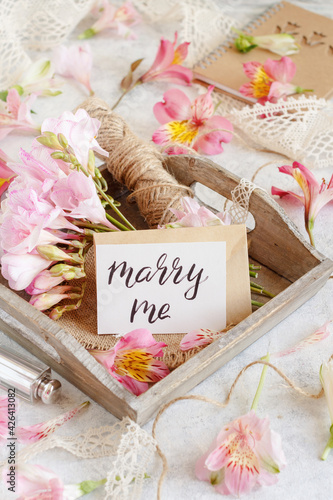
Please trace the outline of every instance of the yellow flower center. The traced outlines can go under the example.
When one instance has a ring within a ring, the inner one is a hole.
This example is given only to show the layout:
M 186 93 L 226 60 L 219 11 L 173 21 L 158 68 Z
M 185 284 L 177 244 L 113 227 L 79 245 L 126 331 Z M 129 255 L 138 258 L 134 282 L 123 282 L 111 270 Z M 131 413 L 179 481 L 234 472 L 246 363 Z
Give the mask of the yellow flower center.
M 264 67 L 259 67 L 254 78 L 251 82 L 251 85 L 253 89 L 253 94 L 255 98 L 259 99 L 259 98 L 268 96 L 270 88 L 271 79 L 267 74 L 263 68 Z
M 168 127 L 170 135 L 170 140 L 173 142 L 183 144 L 191 145 L 198 133 L 198 127 L 187 120 L 181 121 L 174 121 L 168 123 Z
M 154 361 L 152 355 L 143 350 L 139 349 L 123 351 L 118 351 L 115 359 L 114 364 L 115 370 L 118 375 L 124 376 L 128 376 L 136 380 L 143 382 L 151 382 L 152 378 L 150 375 L 151 366 Z

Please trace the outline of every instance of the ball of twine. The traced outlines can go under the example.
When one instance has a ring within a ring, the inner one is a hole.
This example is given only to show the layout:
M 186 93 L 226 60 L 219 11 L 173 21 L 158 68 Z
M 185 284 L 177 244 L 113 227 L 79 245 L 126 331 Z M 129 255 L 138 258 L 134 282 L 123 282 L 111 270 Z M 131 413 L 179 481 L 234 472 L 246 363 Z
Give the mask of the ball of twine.
M 98 133 L 98 141 L 101 147 L 110 153 L 106 163 L 109 171 L 118 182 L 125 184 L 127 188 L 133 191 L 129 199 L 135 198 L 140 211 L 149 226 L 153 228 L 170 222 L 175 219 L 169 208 L 181 209 L 180 198 L 186 195 L 194 196 L 189 186 L 179 184 L 163 167 L 163 158 L 156 148 L 140 139 L 134 134 L 123 119 L 111 110 L 109 106 L 102 100 L 93 96 L 79 106 L 85 109 L 92 118 L 96 118 L 102 123 Z

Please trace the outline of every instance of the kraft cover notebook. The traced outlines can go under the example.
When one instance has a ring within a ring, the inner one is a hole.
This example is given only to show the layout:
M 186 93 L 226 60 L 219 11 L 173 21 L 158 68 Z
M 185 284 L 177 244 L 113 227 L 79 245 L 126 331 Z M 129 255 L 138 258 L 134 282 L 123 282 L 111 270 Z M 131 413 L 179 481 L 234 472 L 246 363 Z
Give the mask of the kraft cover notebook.
M 296 42 L 300 47 L 300 52 L 289 57 L 295 62 L 297 69 L 293 83 L 307 89 L 314 89 L 313 96 L 328 98 L 333 94 L 333 20 L 311 12 L 284 1 L 275 5 L 242 29 L 246 35 L 267 35 L 275 33 L 288 33 L 294 36 Z M 235 35 L 228 39 L 194 67 L 194 75 L 196 83 L 210 84 L 215 85 L 217 90 L 249 103 L 257 101 L 239 93 L 240 86 L 249 81 L 243 71 L 243 62 L 256 61 L 263 63 L 269 58 L 279 60 L 280 56 L 258 47 L 246 54 L 238 52 L 234 45 L 234 40 L 239 35 Z

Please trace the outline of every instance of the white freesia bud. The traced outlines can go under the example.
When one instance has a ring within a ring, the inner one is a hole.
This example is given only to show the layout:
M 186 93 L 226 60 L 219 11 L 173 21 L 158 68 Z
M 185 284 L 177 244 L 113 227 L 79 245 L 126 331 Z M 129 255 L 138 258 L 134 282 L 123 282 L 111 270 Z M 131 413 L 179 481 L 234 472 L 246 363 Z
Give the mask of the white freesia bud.
M 62 85 L 62 82 L 53 78 L 55 70 L 53 64 L 47 58 L 43 57 L 31 64 L 22 74 L 17 85 L 22 89 L 24 95 L 38 92 L 42 95 L 54 96 L 60 94 L 61 92 L 58 87 Z
M 235 45 L 237 49 L 241 52 L 246 53 L 257 47 L 264 49 L 281 56 L 288 56 L 299 52 L 299 47 L 295 41 L 293 36 L 285 33 L 268 35 L 258 36 L 257 37 L 244 34 L 244 33 L 234 29 L 240 36 L 235 40 Z
M 333 425 L 333 359 L 327 363 L 322 363 L 320 370 L 320 378 L 324 391 L 326 399 L 328 404 L 331 421 Z

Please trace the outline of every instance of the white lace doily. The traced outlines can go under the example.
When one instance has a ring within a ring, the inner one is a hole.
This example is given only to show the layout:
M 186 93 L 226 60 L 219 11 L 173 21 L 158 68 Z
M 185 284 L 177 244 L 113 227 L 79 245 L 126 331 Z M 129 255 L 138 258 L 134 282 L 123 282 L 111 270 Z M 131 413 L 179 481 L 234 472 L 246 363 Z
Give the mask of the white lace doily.
M 228 118 L 239 130 L 246 139 L 263 148 L 276 152 L 281 153 L 287 157 L 305 163 L 307 167 L 318 168 L 323 168 L 333 164 L 333 103 L 322 99 L 318 99 L 314 96 L 302 96 L 297 99 L 291 97 L 286 101 L 280 101 L 276 103 L 266 103 L 265 107 L 257 103 L 252 107 L 247 106 L 230 112 Z
M 1 62 L 0 83 L 0 90 L 7 89 L 10 85 L 15 84 L 18 76 L 31 61 L 26 51 L 31 49 L 36 50 L 46 50 L 63 42 L 78 23 L 89 11 L 95 0 L 0 0 L 1 18 L 0 45 Z
M 26 462 L 45 451 L 57 448 L 61 448 L 80 458 L 85 459 L 108 457 L 109 463 L 107 481 L 102 495 L 103 500 L 138 500 L 140 497 L 144 478 L 156 449 L 156 441 L 138 425 L 127 417 L 111 426 L 105 426 L 97 428 L 90 428 L 75 436 L 60 436 L 53 434 L 19 451 L 19 462 Z
M 181 21 L 179 25 L 178 33 L 180 42 L 188 41 L 192 44 L 186 61 L 186 65 L 192 66 L 209 53 L 226 38 L 230 35 L 232 26 L 238 27 L 237 21 L 229 16 L 225 15 L 219 6 L 212 0 L 183 0 L 180 2 L 177 0 L 169 0 L 166 2 L 159 2 L 155 0 L 134 0 L 135 7 L 151 22 Z

